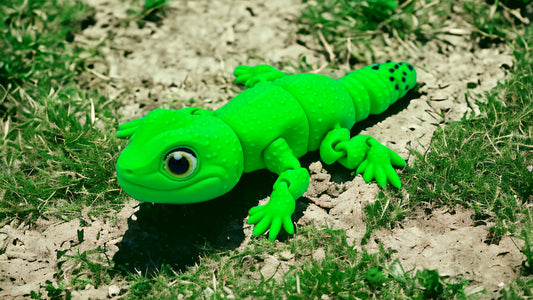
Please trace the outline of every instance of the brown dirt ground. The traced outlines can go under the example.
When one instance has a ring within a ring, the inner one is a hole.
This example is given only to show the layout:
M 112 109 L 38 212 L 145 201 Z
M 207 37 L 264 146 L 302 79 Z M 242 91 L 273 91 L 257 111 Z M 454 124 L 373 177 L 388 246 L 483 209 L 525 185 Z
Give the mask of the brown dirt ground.
M 100 88 L 104 81 L 106 96 L 118 103 L 120 121 L 128 121 L 158 107 L 179 108 L 190 106 L 189 99 L 194 99 L 194 106 L 210 109 L 221 107 L 242 89 L 233 82 L 232 71 L 239 64 L 253 65 L 263 63 L 286 66 L 285 71 L 292 72 L 291 62 L 303 57 L 317 69 L 326 64 L 325 56 L 296 42 L 303 39 L 314 49 L 322 47 L 306 37 L 298 36 L 295 20 L 302 8 L 300 1 L 275 0 L 266 2 L 221 0 L 213 1 L 170 1 L 165 17 L 155 22 L 148 22 L 141 29 L 134 20 L 126 24 L 128 7 L 119 1 L 87 0 L 96 9 L 95 24 L 76 37 L 76 43 L 98 48 L 105 58 L 89 58 L 89 72 L 83 80 L 88 86 Z M 392 60 L 409 61 L 417 68 L 421 85 L 418 95 L 392 115 L 378 118 L 360 131 L 371 135 L 408 159 L 408 148 L 423 150 L 429 143 L 434 129 L 445 121 L 457 120 L 472 109 L 465 99 L 465 92 L 477 93 L 491 89 L 505 76 L 504 65 L 511 66 L 513 62 L 510 50 L 504 47 L 480 49 L 468 42 L 472 29 L 463 20 L 451 19 L 435 39 L 420 47 L 386 36 L 388 46 L 377 50 L 375 54 L 378 61 Z M 24 223 L 13 223 L 0 228 L 0 297 L 27 297 L 30 291 L 36 291 L 57 273 L 57 250 L 67 250 L 71 253 L 105 247 L 108 257 L 121 256 L 124 261 L 140 258 L 131 253 L 121 254 L 128 246 L 143 255 L 151 253 L 154 264 L 159 264 L 158 253 L 138 244 L 158 242 L 173 235 L 172 231 L 164 233 L 146 215 L 155 208 L 137 207 L 133 201 L 112 219 L 97 219 L 87 216 L 81 221 L 42 220 L 31 226 Z M 394 230 L 381 230 L 373 234 L 367 250 L 376 251 L 378 243 L 397 251 L 393 258 L 399 258 L 406 270 L 417 268 L 437 269 L 444 275 L 463 277 L 472 280 L 472 291 L 484 288 L 488 291 L 495 291 L 514 278 L 522 257 L 511 237 L 504 237 L 498 246 L 484 243 L 488 225 L 475 226 L 471 218 L 472 212 L 458 207 L 454 213 L 437 209 L 430 216 L 418 211 Z M 349 243 L 357 250 L 365 230 L 363 206 L 374 200 L 379 190 L 375 183 L 367 184 L 358 176 L 351 179 L 349 172 L 324 166 L 313 156 L 302 163 L 310 168 L 312 181 L 297 220 L 298 225 L 311 224 L 346 230 Z M 229 246 L 244 247 L 250 238 L 251 227 L 245 224 L 245 211 L 257 203 L 255 199 L 239 213 L 222 222 L 221 229 L 209 234 L 235 241 Z M 78 298 L 116 297 L 116 289 L 127 288 L 116 282 L 96 289 L 89 284 L 84 291 L 73 293 Z M 245 189 L 239 192 L 266 202 L 273 177 L 266 172 L 251 175 L 251 181 L 270 182 L 259 193 Z M 274 276 L 280 265 L 278 258 L 266 259 L 260 269 L 264 276 Z M 321 70 L 341 77 L 350 67 L 342 65 L 341 70 Z M 84 242 L 78 243 L 77 231 L 84 229 Z M 194 207 L 170 213 L 193 214 Z M 220 209 L 232 209 L 230 204 L 222 203 Z M 318 250 L 313 254 L 319 260 L 324 254 Z M 467 83 L 475 83 L 475 88 L 467 90 Z

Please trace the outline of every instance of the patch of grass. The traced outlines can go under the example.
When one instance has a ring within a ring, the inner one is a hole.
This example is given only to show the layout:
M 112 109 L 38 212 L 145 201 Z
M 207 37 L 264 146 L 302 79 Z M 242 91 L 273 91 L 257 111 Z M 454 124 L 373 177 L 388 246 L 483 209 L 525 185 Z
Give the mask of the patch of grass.
M 388 42 L 383 39 L 384 34 L 389 38 L 412 41 L 416 43 L 424 43 L 432 39 L 443 26 L 446 18 L 441 17 L 452 14 L 453 1 L 409 1 L 401 2 L 386 0 L 363 1 L 347 0 L 316 0 L 304 2 L 308 3 L 298 21 L 302 25 L 299 33 L 312 34 L 319 43 L 324 47 L 324 51 L 330 61 L 354 64 L 358 62 L 372 63 L 375 61 L 373 47 L 386 46 Z
M 527 204 L 532 200 L 533 188 L 533 174 L 531 170 L 533 163 L 532 149 L 533 103 L 532 58 L 526 47 L 532 47 L 531 29 L 525 37 L 529 44 L 520 50 L 520 45 L 515 49 L 517 60 L 511 78 L 491 91 L 481 95 L 469 96 L 470 99 L 476 99 L 482 114 L 462 121 L 445 124 L 435 131 L 430 147 L 423 153 L 412 153 L 418 157 L 412 167 L 407 166 L 402 177 L 406 179 L 405 188 L 411 205 L 427 204 L 432 207 L 447 205 L 451 208 L 458 204 L 475 209 L 478 219 L 506 220 L 511 222 L 509 226 L 528 215 Z M 398 207 L 389 206 L 392 211 Z M 381 213 L 386 216 L 392 213 Z
M 378 0 L 364 1 L 342 0 L 328 0 L 324 1 L 303 1 L 309 3 L 302 13 L 301 21 L 313 25 L 320 24 L 325 31 L 325 35 L 330 36 L 333 32 L 335 26 L 341 25 L 348 26 L 356 30 L 374 30 L 383 22 L 389 19 L 393 14 L 398 5 L 397 1 L 393 0 Z
M 523 261 L 522 266 L 522 273 L 527 276 L 528 275 L 533 275 L 533 239 L 531 235 L 533 234 L 532 228 L 531 227 L 526 229 L 522 229 L 521 233 L 519 237 L 523 240 L 524 244 L 521 251 L 524 255 L 526 259 Z
M 412 206 L 422 202 L 427 202 L 432 206 L 447 206 L 452 207 L 458 204 L 475 209 L 477 220 L 494 222 L 505 229 L 499 233 L 516 232 L 520 222 L 530 213 L 528 203 L 533 200 L 533 173 L 530 169 L 533 164 L 532 148 L 533 104 L 533 96 L 532 61 L 530 56 L 515 64 L 514 76 L 505 83 L 482 96 L 478 103 L 483 115 L 448 124 L 435 132 L 430 148 L 424 153 L 418 153 L 413 167 L 406 168 L 408 181 L 405 185 Z
M 141 298 L 174 298 L 182 296 L 193 298 L 230 298 L 243 299 L 247 298 L 260 299 L 319 299 L 326 296 L 332 299 L 358 299 L 375 298 L 386 299 L 407 297 L 420 299 L 430 297 L 437 299 L 461 298 L 465 296 L 464 286 L 467 281 L 460 280 L 456 281 L 439 275 L 437 271 L 427 270 L 417 272 L 404 270 L 398 260 L 389 265 L 390 253 L 383 249 L 373 254 L 354 250 L 346 244 L 345 231 L 321 230 L 302 226 L 297 237 L 282 244 L 269 242 L 264 239 L 254 239 L 249 247 L 243 252 L 212 253 L 203 258 L 201 263 L 183 272 L 174 272 L 169 266 L 164 266 L 159 273 L 152 276 L 133 275 L 130 279 L 134 282 L 127 297 L 134 299 Z M 266 265 L 270 266 L 277 274 L 263 269 Z M 316 251 L 323 253 L 323 258 L 316 258 Z
M 112 263 L 107 255 L 105 250 L 100 246 L 95 249 L 84 251 L 78 249 L 74 249 L 78 244 L 73 244 L 69 249 L 63 250 L 57 250 L 57 271 L 53 274 L 54 280 L 48 280 L 42 285 L 40 290 L 31 292 L 31 297 L 35 299 L 41 299 L 44 292 L 49 299 L 70 299 L 72 296 L 72 291 L 86 289 L 88 285 L 97 288 L 103 284 L 109 284 L 118 271 L 112 268 Z
M 424 153 L 413 152 L 416 158 L 412 166 L 407 166 L 401 177 L 406 179 L 403 191 L 388 190 L 385 197 L 365 209 L 369 222 L 368 230 L 378 227 L 394 227 L 396 222 L 416 207 L 424 208 L 428 213 L 438 207 L 447 207 L 452 212 L 457 205 L 473 209 L 475 213 L 473 217 L 477 224 L 492 224 L 485 241 L 489 244 L 497 244 L 504 235 L 515 235 L 524 242 L 524 246 L 519 246 L 525 257 L 523 265 L 523 274 L 510 289 L 501 292 L 510 298 L 515 292 L 530 295 L 531 282 L 530 275 L 532 259 L 531 248 L 533 223 L 531 219 L 531 203 L 533 199 L 533 130 L 533 58 L 529 50 L 533 45 L 533 30 L 528 29 L 525 34 L 512 45 L 515 50 L 516 63 L 509 78 L 492 90 L 481 95 L 467 95 L 470 100 L 475 99 L 482 114 L 460 121 L 444 124 L 435 132 L 430 145 Z
M 112 271 L 108 268 L 110 264 L 109 258 L 105 254 L 102 248 L 99 247 L 93 250 L 82 252 L 78 251 L 74 253 L 66 253 L 63 258 L 63 259 L 58 262 L 58 271 L 56 275 L 57 279 L 67 281 L 70 287 L 76 289 L 84 289 L 88 283 L 98 288 L 101 284 L 105 283 L 109 284 Z
M 501 290 L 501 294 L 503 299 L 530 299 L 533 295 L 533 279 L 527 279 L 517 278 L 510 286 L 506 288 Z
M 92 11 L 80 2 L 44 1 L 8 1 L 0 4 L 0 45 L 4 51 L 0 59 L 0 89 L 3 93 L 0 104 L 0 137 L 2 145 L 0 151 L 0 221 L 17 216 L 34 218 L 44 213 L 57 212 L 62 215 L 68 212 L 78 213 L 83 205 L 114 203 L 121 203 L 124 199 L 119 196 L 119 190 L 114 178 L 114 163 L 118 150 L 118 143 L 109 133 L 115 120 L 112 107 L 106 99 L 90 91 L 79 91 L 74 78 L 83 71 L 83 50 L 72 43 L 74 33 L 87 25 Z
M 361 242 L 363 245 L 367 243 L 374 228 L 394 228 L 398 222 L 402 220 L 407 214 L 408 201 L 403 198 L 399 201 L 397 201 L 391 197 L 386 197 L 384 193 L 380 192 L 375 202 L 367 204 L 364 208 L 366 218 L 365 219 L 367 230 Z
M 56 256 L 57 260 L 55 273 L 53 275 L 53 280 L 48 280 L 42 284 L 39 290 L 31 292 L 31 297 L 35 299 L 41 299 L 44 293 L 49 299 L 70 299 L 74 290 L 85 290 L 89 286 L 93 288 L 97 288 L 104 284 L 109 285 L 113 279 L 120 271 L 114 268 L 111 259 L 107 254 L 105 244 L 89 250 L 80 250 L 80 246 L 84 241 L 84 228 L 78 229 L 77 241 L 72 240 L 61 246 L 63 248 L 66 244 L 66 248 L 62 250 L 56 249 Z
M 0 42 L 5 54 L 0 60 L 0 123 L 2 139 L 0 170 L 0 218 L 80 211 L 80 207 L 93 204 L 118 203 L 122 201 L 114 176 L 114 163 L 119 149 L 114 137 L 108 136 L 115 121 L 111 104 L 104 98 L 90 91 L 79 91 L 73 78 L 83 70 L 82 50 L 72 44 L 73 32 L 82 28 L 89 10 L 84 5 L 50 1 L 9 1 L 0 5 Z M 345 232 L 300 227 L 297 237 L 283 243 L 272 243 L 260 238 L 254 239 L 243 252 L 206 250 L 199 264 L 177 273 L 170 266 L 163 266 L 157 274 L 125 274 L 106 257 L 105 249 L 81 252 L 72 251 L 58 252 L 56 282 L 47 282 L 43 288 L 51 298 L 69 297 L 71 290 L 82 289 L 86 283 L 101 284 L 116 280 L 126 280 L 130 286 L 128 298 L 175 298 L 179 296 L 214 298 L 287 298 L 296 299 L 319 298 L 324 295 L 337 299 L 370 298 L 464 298 L 466 281 L 442 277 L 436 270 L 405 271 L 398 261 L 390 262 L 391 252 L 381 248 L 375 253 L 354 250 L 347 245 Z M 439 206 L 454 207 L 458 204 L 474 208 L 479 222 L 495 221 L 490 242 L 495 243 L 503 234 L 522 232 L 524 260 L 523 275 L 530 276 L 532 239 L 528 205 L 531 201 L 531 114 L 531 57 L 524 51 L 526 44 L 517 46 L 518 63 L 513 78 L 496 90 L 479 97 L 484 115 L 445 126 L 437 132 L 427 153 L 420 154 L 417 163 L 404 171 L 406 195 L 394 194 L 401 202 L 381 199 L 366 208 L 368 227 L 393 226 L 415 206 L 421 205 L 430 209 Z M 364 60 L 366 52 L 373 53 L 366 38 L 378 38 L 385 32 L 400 38 L 418 39 L 421 44 L 431 38 L 445 18 L 433 18 L 451 11 L 451 2 L 406 1 L 393 8 L 392 1 L 317 1 L 318 8 L 307 15 L 308 32 L 318 34 L 319 29 L 337 59 Z M 522 277 L 501 294 L 508 298 L 531 295 L 532 280 Z M 264 269 L 266 265 L 275 265 L 278 275 Z M 146 9 L 159 8 L 164 1 L 156 1 Z M 373 15 L 379 5 L 387 8 Z M 32 297 L 39 298 L 43 295 L 33 291 Z M 79 241 L 85 239 L 80 231 Z
M 472 38 L 483 48 L 487 48 L 496 43 L 505 43 L 506 41 L 516 39 L 518 35 L 515 24 L 522 24 L 527 25 L 528 21 L 520 14 L 526 12 L 525 7 L 528 1 L 494 1 L 490 4 L 483 1 L 478 0 L 476 1 L 465 1 L 463 5 L 465 10 L 470 16 L 469 23 L 473 24 L 477 30 L 473 32 Z M 521 9 L 512 10 L 505 5 L 510 5 Z
M 0 84 L 6 89 L 9 84 L 18 86 L 31 81 L 37 81 L 41 85 L 45 85 L 72 77 L 72 71 L 76 66 L 72 60 L 68 59 L 74 53 L 69 44 L 74 39 L 74 32 L 78 30 L 83 26 L 86 16 L 91 13 L 90 9 L 79 2 L 67 3 L 63 6 L 62 2 L 56 0 L 48 1 L 41 0 L 31 1 L 25 1 L 6 0 L 0 6 L 0 29 L 1 34 L 0 43 L 4 54 L 0 58 Z M 1 115 L 5 116 L 4 108 Z

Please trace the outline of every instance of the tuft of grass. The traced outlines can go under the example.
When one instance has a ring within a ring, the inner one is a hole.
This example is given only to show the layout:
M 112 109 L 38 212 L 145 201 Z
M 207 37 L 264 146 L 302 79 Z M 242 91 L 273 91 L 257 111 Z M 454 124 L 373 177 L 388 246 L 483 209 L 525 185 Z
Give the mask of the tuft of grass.
M 170 0 L 145 0 L 143 6 L 145 10 L 151 10 L 160 8 L 167 4 Z
M 373 229 L 378 228 L 394 228 L 398 222 L 405 218 L 407 215 L 408 210 L 405 208 L 410 204 L 402 197 L 401 200 L 397 201 L 391 197 L 386 197 L 384 193 L 380 191 L 375 202 L 367 204 L 364 208 L 365 220 L 367 230 L 361 241 L 362 245 L 366 244 L 371 236 Z
M 533 295 L 533 279 L 527 279 L 517 278 L 510 286 L 506 288 L 501 290 L 502 299 L 530 299 Z
M 75 80 L 76 75 L 84 71 L 83 49 L 77 47 L 73 40 L 74 33 L 88 24 L 92 11 L 80 2 L 56 1 L 8 1 L 0 6 L 0 45 L 4 51 L 0 61 L 0 91 L 4 91 L 0 103 L 0 157 L 0 220 L 6 221 L 13 217 L 27 217 L 31 220 L 45 213 L 56 212 L 60 214 L 81 211 L 80 207 L 86 205 L 124 202 L 114 178 L 114 163 L 118 150 L 117 141 L 109 134 L 115 119 L 110 102 L 93 92 L 79 90 Z
M 75 248 L 83 241 L 79 239 L 78 244 L 71 245 L 68 249 L 62 250 L 57 250 L 57 258 L 56 271 L 53 275 L 54 280 L 47 280 L 40 288 L 40 290 L 31 292 L 32 299 L 41 299 L 44 292 L 51 299 L 70 299 L 72 296 L 72 291 L 86 289 L 88 285 L 97 288 L 103 284 L 109 285 L 112 279 L 119 271 L 112 268 L 112 263 L 106 253 L 105 249 L 99 246 L 95 249 L 84 251 Z
M 375 30 L 383 22 L 387 21 L 393 14 L 398 5 L 397 1 L 393 0 L 375 0 L 365 1 L 343 0 L 326 0 L 313 2 L 304 9 L 300 20 L 311 25 L 320 24 L 330 34 L 335 26 L 341 24 L 345 26 L 349 26 L 353 29 L 358 30 Z
M 528 275 L 533 275 L 533 239 L 531 235 L 533 234 L 532 228 L 533 226 L 529 227 L 531 228 L 526 229 L 522 229 L 519 238 L 523 240 L 524 244 L 521 250 L 525 257 L 525 259 L 522 263 L 522 271 L 523 275 L 530 276 Z
M 145 1 L 134 0 L 130 8 L 128 9 L 128 13 L 130 16 L 126 21 L 127 24 L 131 21 L 135 21 L 140 28 L 143 28 L 147 22 L 152 22 L 160 24 L 166 16 L 165 7 L 171 0 L 143 0 Z

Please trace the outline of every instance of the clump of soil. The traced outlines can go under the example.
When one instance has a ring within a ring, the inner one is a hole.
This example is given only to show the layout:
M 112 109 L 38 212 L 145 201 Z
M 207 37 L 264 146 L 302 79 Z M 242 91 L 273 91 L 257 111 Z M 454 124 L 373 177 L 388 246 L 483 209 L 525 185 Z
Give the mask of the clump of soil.
M 458 207 L 451 212 L 446 209 L 436 209 L 426 218 L 423 213 L 419 212 L 419 217 L 402 222 L 402 227 L 390 230 L 380 230 L 374 234 L 373 246 L 375 250 L 380 242 L 384 247 L 398 250 L 396 254 L 405 269 L 438 269 L 440 276 L 448 276 L 472 279 L 471 289 L 478 290 L 486 289 L 489 293 L 499 291 L 506 283 L 516 278 L 515 271 L 521 264 L 523 258 L 516 243 L 520 241 L 505 235 L 498 244 L 491 244 L 486 241 L 489 225 L 476 225 L 472 219 L 473 211 Z
M 89 72 L 81 79 L 87 87 L 102 89 L 107 97 L 116 103 L 120 119 L 124 122 L 143 115 L 157 107 L 176 108 L 195 106 L 207 109 L 217 109 L 243 89 L 233 82 L 232 70 L 240 64 L 253 65 L 263 63 L 286 66 L 302 57 L 317 67 L 328 63 L 325 56 L 298 43 L 296 19 L 302 7 L 300 1 L 273 0 L 264 2 L 220 0 L 216 1 L 171 1 L 164 10 L 165 15 L 156 22 L 136 22 L 121 1 L 87 0 L 96 10 L 95 23 L 75 38 L 76 43 L 98 48 L 104 59 L 92 58 L 87 60 Z M 353 133 L 371 135 L 410 161 L 408 148 L 421 150 L 428 145 L 436 126 L 475 112 L 475 105 L 466 101 L 465 93 L 474 94 L 489 90 L 505 77 L 505 68 L 513 64 L 510 50 L 503 45 L 481 50 L 468 41 L 473 29 L 463 22 L 452 18 L 437 37 L 420 47 L 388 38 L 390 46 L 374 51 L 379 63 L 388 60 L 409 61 L 417 68 L 419 88 L 384 114 L 358 124 Z M 39 220 L 35 226 L 11 224 L 0 228 L 0 297 L 28 296 L 31 290 L 37 291 L 57 273 L 57 252 L 63 250 L 86 250 L 105 245 L 109 258 L 129 247 L 138 250 L 142 241 L 147 244 L 157 242 L 150 238 L 153 228 L 159 229 L 152 219 L 143 217 L 151 208 L 142 209 L 138 221 L 131 204 L 127 205 L 113 221 L 88 218 L 84 224 L 79 221 Z M 396 229 L 375 231 L 371 239 L 397 251 L 395 257 L 399 258 L 406 269 L 419 268 L 438 269 L 441 274 L 469 278 L 477 285 L 493 291 L 500 282 L 513 278 L 521 254 L 508 237 L 504 237 L 499 245 L 486 245 L 487 226 L 475 226 L 470 219 L 471 211 L 457 209 L 455 215 L 438 209 L 429 216 L 419 213 Z M 358 248 L 365 230 L 363 207 L 374 200 L 379 190 L 375 183 L 366 184 L 360 176 L 353 177 L 350 171 L 337 166 L 323 166 L 316 155 L 304 157 L 302 165 L 310 167 L 311 186 L 298 205 L 296 217 L 298 224 L 312 224 L 346 230 L 351 244 Z M 221 223 L 218 231 L 203 233 L 216 239 L 239 241 L 231 244 L 221 241 L 220 245 L 245 246 L 251 235 L 251 228 L 243 223 L 247 209 L 257 203 L 249 198 L 267 200 L 274 177 L 267 172 L 249 175 L 247 184 L 230 196 L 249 203 L 237 209 L 232 218 Z M 135 265 L 137 258 L 151 256 L 152 263 L 162 262 L 157 256 L 163 253 L 150 248 L 143 248 L 140 256 L 121 255 L 123 261 L 131 260 L 132 265 L 147 267 L 150 262 Z M 110 289 L 106 286 L 96 289 L 89 286 L 86 293 L 98 298 L 107 297 Z M 84 241 L 77 241 L 80 228 L 85 232 Z M 266 264 L 260 272 L 274 276 Z M 170 242 L 162 248 L 182 249 Z M 157 236 L 172 236 L 176 232 L 168 231 Z M 341 76 L 338 70 L 323 70 Z M 343 72 L 351 67 L 342 65 Z M 189 212 L 189 207 L 179 213 Z
M 87 252 L 91 252 L 101 246 L 103 250 L 97 254 L 88 257 L 96 262 L 105 262 L 107 255 L 112 257 L 118 250 L 117 245 L 121 240 L 127 228 L 127 221 L 134 212 L 133 202 L 128 204 L 112 219 L 102 219 L 88 216 L 89 207 L 82 212 L 83 218 L 71 220 L 67 222 L 55 219 L 51 220 L 40 219 L 35 223 L 31 225 L 23 223 L 18 225 L 15 221 L 0 229 L 0 286 L 0 298 L 10 298 L 24 296 L 29 296 L 32 291 L 36 292 L 41 291 L 49 283 L 54 283 L 58 280 L 73 281 L 72 270 L 78 267 L 72 264 L 72 260 L 65 264 L 65 257 Z M 109 287 L 103 286 L 97 290 L 92 286 L 87 286 L 83 293 L 89 297 L 102 299 L 106 297 Z M 63 276 L 59 276 L 58 264 L 62 266 L 59 268 L 65 271 Z M 56 284 L 54 288 L 59 288 Z

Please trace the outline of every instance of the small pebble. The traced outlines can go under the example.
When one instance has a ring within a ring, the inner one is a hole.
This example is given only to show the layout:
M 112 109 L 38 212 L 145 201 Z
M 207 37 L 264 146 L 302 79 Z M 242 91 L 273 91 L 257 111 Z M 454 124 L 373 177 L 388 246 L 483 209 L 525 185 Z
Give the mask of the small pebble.
M 114 297 L 120 294 L 120 288 L 115 285 L 111 285 L 110 287 L 109 285 L 108 291 L 109 297 Z
M 203 292 L 203 294 L 206 299 L 210 299 L 215 293 L 210 287 L 207 287 Z

